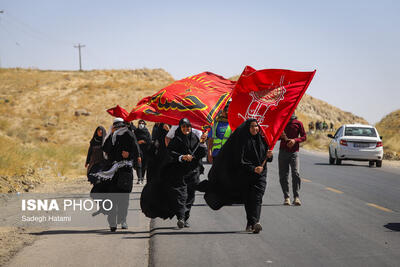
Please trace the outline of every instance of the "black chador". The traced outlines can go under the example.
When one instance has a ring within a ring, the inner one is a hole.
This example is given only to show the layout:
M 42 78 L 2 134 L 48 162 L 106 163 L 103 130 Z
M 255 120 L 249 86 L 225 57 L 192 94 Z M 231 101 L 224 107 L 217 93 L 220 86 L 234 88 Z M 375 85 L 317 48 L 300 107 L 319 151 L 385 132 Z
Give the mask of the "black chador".
M 145 124 L 144 120 L 140 120 L 139 123 L 139 127 L 137 127 L 134 131 L 134 133 L 139 144 L 140 149 L 142 154 L 141 153 L 142 161 L 141 165 L 138 169 L 137 167 L 138 182 L 143 181 L 146 171 L 148 164 L 149 151 L 151 144 L 151 137 L 150 133 L 146 127 Z
M 272 158 L 267 158 L 267 152 L 269 147 L 262 136 L 258 133 L 253 136 L 250 132 L 250 127 L 252 123 L 258 126 L 255 119 L 249 119 L 240 125 L 229 138 L 222 148 L 208 175 L 208 179 L 199 184 L 198 190 L 207 192 L 204 197 L 207 203 L 212 209 L 217 210 L 226 205 L 235 204 L 244 204 L 246 210 L 248 225 L 253 225 L 258 222 L 260 217 L 262 200 L 266 187 L 266 176 L 267 174 L 266 161 L 271 162 Z M 262 173 L 256 173 L 255 170 L 259 165 L 264 167 Z
M 165 143 L 165 138 L 168 132 L 164 127 L 165 123 L 156 123 L 153 128 L 151 136 L 152 140 L 148 155 L 147 176 L 147 183 L 153 179 L 158 179 L 160 174 L 161 168 L 164 164 L 163 163 L 167 157 L 166 155 L 167 151 Z
M 182 132 L 181 127 L 189 122 L 186 118 L 187 122 L 182 119 L 178 128 L 175 133 L 175 137 L 171 140 L 167 148 L 172 161 L 169 165 L 167 173 L 169 189 L 169 195 L 174 204 L 175 214 L 178 220 L 188 221 L 190 215 L 190 211 L 195 199 L 195 189 L 199 182 L 201 164 L 201 160 L 206 154 L 205 147 L 200 145 L 200 141 L 196 135 L 191 131 L 186 135 Z M 184 155 L 193 155 L 193 160 L 189 161 L 185 161 L 183 158 Z
M 108 160 L 110 164 L 107 169 L 91 174 L 94 179 L 98 179 L 99 182 L 106 185 L 108 193 L 126 193 L 124 194 L 114 194 L 110 195 L 113 202 L 113 209 L 108 214 L 108 220 L 111 230 L 115 231 L 117 224 L 121 223 L 125 228 L 129 201 L 129 193 L 131 192 L 133 183 L 133 176 L 132 169 L 134 161 L 136 161 L 140 155 L 135 135 L 128 128 L 123 121 L 115 121 L 113 125 L 113 131 L 104 142 L 103 146 L 103 150 L 107 155 Z
M 183 223 L 187 221 L 190 215 L 190 211 L 195 198 L 195 189 L 199 181 L 201 159 L 206 155 L 206 150 L 204 146 L 200 144 L 199 138 L 191 131 L 185 134 L 181 131 L 181 126 L 191 128 L 189 120 L 182 119 L 178 128 L 175 133 L 175 137 L 171 140 L 167 148 L 168 162 L 162 168 L 160 176 L 149 182 L 143 190 L 141 198 L 141 207 L 144 214 L 150 218 L 160 217 L 164 219 L 177 216 L 178 221 Z M 192 159 L 188 162 L 187 155 L 191 155 Z
M 90 173 L 93 166 L 104 161 L 104 157 L 102 147 L 106 134 L 106 131 L 104 127 L 100 126 L 98 126 L 95 131 L 91 140 L 90 141 L 90 145 L 88 151 L 86 161 L 87 171 L 88 175 Z M 101 136 L 98 135 L 99 132 L 101 132 Z
M 111 167 L 104 157 L 104 154 L 102 148 L 103 143 L 106 136 L 106 131 L 103 126 L 98 126 L 95 131 L 93 136 L 90 142 L 90 148 L 89 146 L 86 162 L 87 170 L 87 174 L 88 180 L 93 186 L 91 190 L 91 197 L 95 199 L 104 197 L 100 194 L 96 195 L 96 193 L 107 193 L 109 189 L 109 183 L 100 180 L 92 175 L 92 174 Z M 98 132 L 101 132 L 101 136 L 99 136 Z

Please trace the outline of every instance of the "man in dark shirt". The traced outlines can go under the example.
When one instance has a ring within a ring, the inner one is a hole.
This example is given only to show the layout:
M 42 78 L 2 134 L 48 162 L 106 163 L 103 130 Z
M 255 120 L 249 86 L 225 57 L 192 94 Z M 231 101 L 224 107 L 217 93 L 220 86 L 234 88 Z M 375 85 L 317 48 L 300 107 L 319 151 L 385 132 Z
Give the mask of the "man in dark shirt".
M 289 176 L 289 165 L 292 172 L 292 180 L 293 198 L 294 196 L 293 204 L 299 206 L 302 204 L 299 198 L 299 191 L 301 182 L 299 172 L 298 170 L 299 166 L 299 161 L 298 157 L 299 149 L 299 143 L 306 141 L 306 134 L 303 125 L 297 118 L 294 113 L 290 119 L 280 139 L 281 140 L 278 160 L 279 164 L 279 170 L 280 182 L 284 196 L 284 205 L 290 205 L 289 184 L 288 178 Z

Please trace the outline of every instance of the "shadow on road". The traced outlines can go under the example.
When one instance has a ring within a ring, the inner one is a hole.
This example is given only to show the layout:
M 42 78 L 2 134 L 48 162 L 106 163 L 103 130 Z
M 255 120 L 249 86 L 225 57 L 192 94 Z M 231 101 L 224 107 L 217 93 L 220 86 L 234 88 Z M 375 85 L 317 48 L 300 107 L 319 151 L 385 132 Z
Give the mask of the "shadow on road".
M 176 231 L 170 232 L 156 232 L 151 234 L 151 237 L 159 235 L 201 235 L 210 235 L 229 234 L 247 234 L 247 232 L 241 231 L 207 231 L 191 232 L 193 231 L 184 232 L 180 230 L 177 229 L 179 228 L 173 228 L 177 230 Z
M 244 206 L 244 204 L 233 204 L 229 205 L 225 205 L 224 207 L 237 207 Z M 209 205 L 205 204 L 194 204 L 191 206 L 196 207 L 206 207 Z M 285 206 L 282 204 L 262 204 L 262 206 Z
M 97 234 L 101 235 L 114 234 L 147 234 L 150 232 L 148 231 L 130 231 L 122 230 L 118 231 L 119 229 L 115 232 L 110 232 L 110 230 L 108 229 L 90 229 L 88 230 L 50 230 L 34 233 L 30 233 L 30 235 L 42 236 L 43 235 L 53 235 L 74 234 Z
M 116 232 L 112 232 L 111 233 L 109 229 L 102 229 L 74 230 L 48 230 L 40 232 L 32 233 L 29 234 L 31 235 L 39 236 L 46 235 L 53 235 L 74 234 L 96 234 L 103 235 L 114 234 L 120 235 L 147 234 L 151 234 L 155 231 L 160 230 L 169 230 L 176 229 L 176 227 L 157 227 L 155 228 L 154 228 L 149 231 L 134 231 L 122 230 L 118 229 Z M 145 237 L 141 237 L 144 238 L 149 238 L 149 236 Z
M 366 168 L 365 167 L 369 168 L 369 166 L 367 165 L 352 164 L 350 163 L 342 163 L 341 165 L 337 165 L 326 163 L 314 163 L 314 165 L 323 166 L 327 166 L 342 167 L 340 166 L 344 167 L 349 166 L 358 167 L 362 167 Z
M 400 223 L 389 223 L 385 225 L 384 226 L 384 227 L 392 231 L 398 231 L 396 232 L 400 231 Z

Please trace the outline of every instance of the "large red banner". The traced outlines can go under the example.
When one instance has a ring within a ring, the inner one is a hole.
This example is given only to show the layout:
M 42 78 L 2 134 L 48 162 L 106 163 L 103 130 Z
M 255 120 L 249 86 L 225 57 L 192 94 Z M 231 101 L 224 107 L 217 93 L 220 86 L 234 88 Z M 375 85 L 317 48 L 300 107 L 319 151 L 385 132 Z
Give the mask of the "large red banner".
M 234 131 L 241 123 L 250 118 L 255 118 L 261 127 L 264 137 L 271 148 L 272 149 L 279 138 L 289 120 L 309 85 L 316 71 L 308 72 L 301 72 L 278 69 L 274 69 L 256 70 L 250 66 L 246 66 L 235 87 L 232 94 L 232 101 L 229 107 L 228 117 L 230 126 Z
M 129 116 L 123 118 L 127 121 L 131 121 L 137 119 L 141 119 L 156 122 L 162 122 L 174 125 L 178 124 L 179 120 L 186 117 L 191 121 L 193 127 L 200 129 L 204 129 L 212 124 L 220 109 L 223 108 L 230 97 L 234 86 L 236 82 L 229 80 L 210 72 L 204 72 L 199 74 L 176 81 L 153 95 L 145 98 L 138 102 L 137 106 L 130 112 Z M 115 109 L 109 109 L 109 113 L 117 111 Z

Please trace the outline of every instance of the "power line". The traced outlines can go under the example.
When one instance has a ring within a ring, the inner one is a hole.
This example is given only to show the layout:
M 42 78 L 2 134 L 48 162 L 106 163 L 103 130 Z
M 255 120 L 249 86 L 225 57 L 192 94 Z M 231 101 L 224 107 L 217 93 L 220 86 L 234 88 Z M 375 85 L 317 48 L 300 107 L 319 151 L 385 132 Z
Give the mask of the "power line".
M 4 12 L 4 10 L 0 10 L 0 14 L 3 14 Z M 0 61 L 0 69 L 1 67 L 1 59 Z
M 76 46 L 73 47 L 78 48 L 79 52 L 79 70 L 82 71 L 81 56 L 81 48 L 85 47 L 85 45 L 81 45 L 80 43 Z
M 46 40 L 54 43 L 58 43 L 60 45 L 70 45 L 73 43 L 68 41 L 61 39 L 57 36 L 55 36 L 51 34 L 43 32 L 26 23 L 12 14 L 11 15 L 8 11 L 6 16 L 4 17 L 8 22 L 13 24 L 19 28 L 19 30 L 24 32 L 32 37 L 32 38 L 37 39 L 41 41 L 45 41 Z

